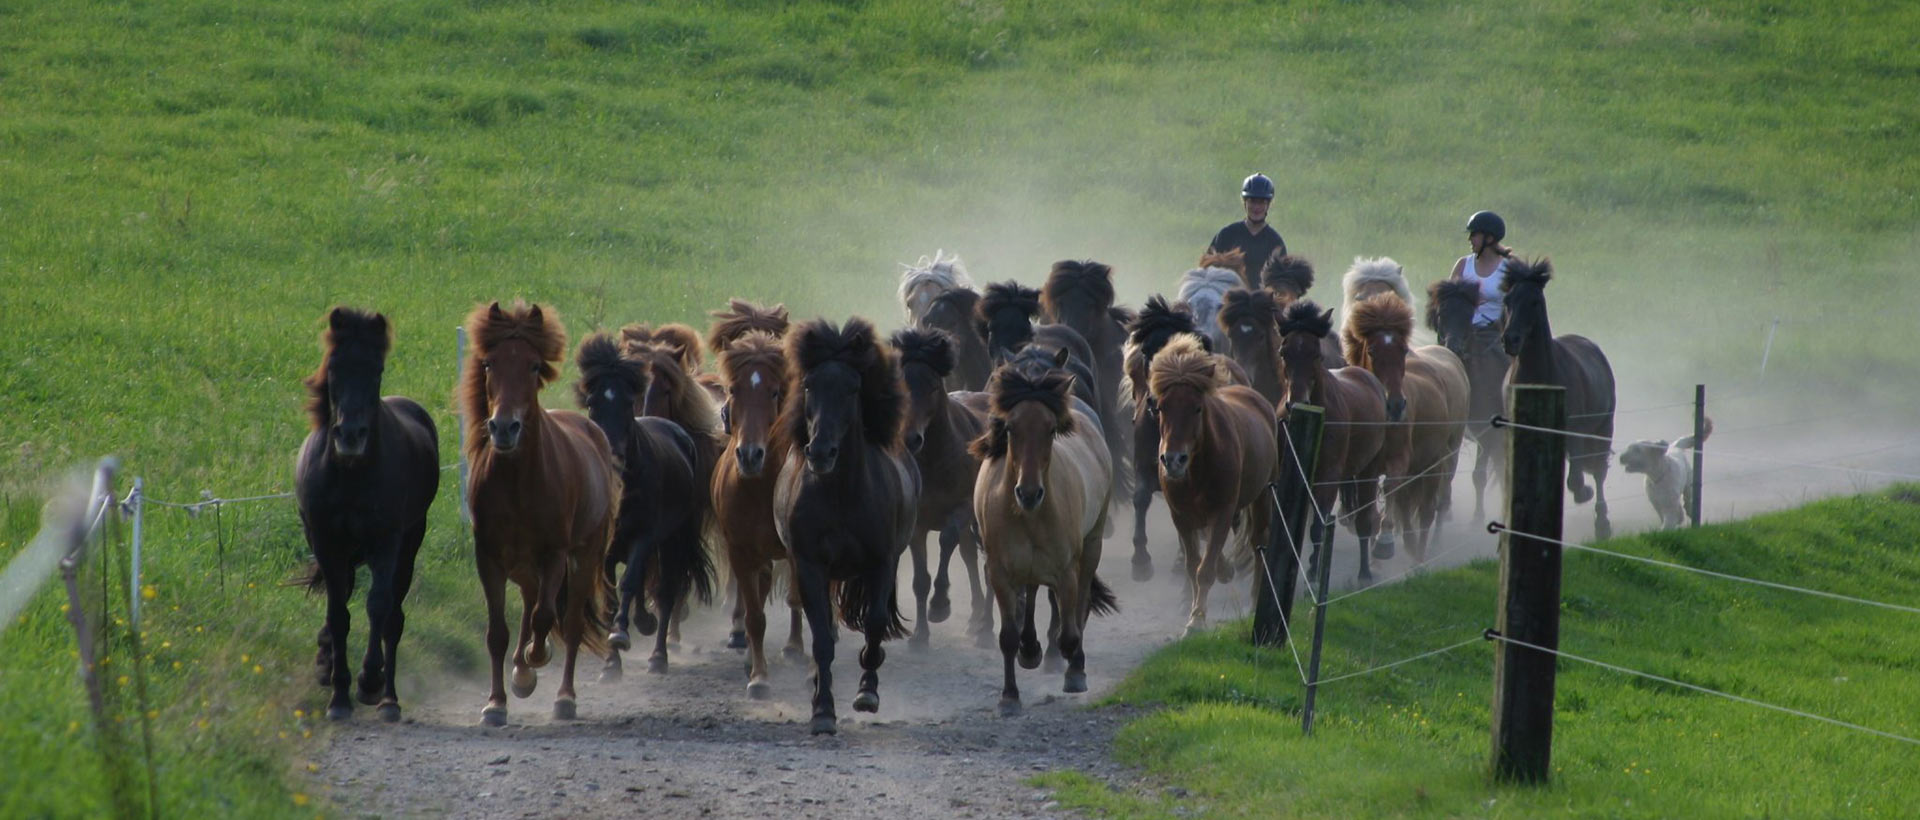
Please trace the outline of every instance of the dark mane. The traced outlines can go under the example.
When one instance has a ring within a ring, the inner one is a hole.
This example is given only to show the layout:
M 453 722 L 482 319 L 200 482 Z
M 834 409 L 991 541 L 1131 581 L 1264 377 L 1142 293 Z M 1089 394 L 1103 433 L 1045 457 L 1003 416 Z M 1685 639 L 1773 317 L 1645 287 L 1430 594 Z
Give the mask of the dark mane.
M 1308 292 L 1313 284 L 1315 276 L 1313 268 L 1306 258 L 1289 254 L 1269 258 L 1260 274 L 1261 287 L 1268 289 L 1276 289 L 1283 286 L 1294 290 L 1303 295 Z
M 1256 290 L 1233 289 L 1224 294 L 1221 308 L 1217 316 L 1217 323 L 1224 330 L 1230 330 L 1235 325 L 1243 322 L 1272 327 L 1280 323 L 1285 308 L 1273 291 L 1264 288 Z
M 1510 258 L 1506 264 L 1504 277 L 1501 285 L 1503 293 L 1510 292 L 1515 284 L 1528 284 L 1543 287 L 1552 279 L 1552 264 L 1550 258 L 1542 257 L 1532 261 Z
M 563 360 L 566 343 L 566 331 L 557 313 L 538 304 L 530 306 L 517 299 L 511 308 L 502 309 L 498 301 L 475 308 L 465 323 L 473 347 L 468 355 L 456 396 L 457 404 L 462 410 L 467 428 L 467 447 L 471 453 L 488 446 L 489 438 L 485 426 L 490 415 L 486 387 L 486 372 L 480 365 L 499 345 L 515 340 L 524 341 L 533 347 L 543 363 L 538 376 L 543 386 L 559 376 L 555 364 Z
M 728 309 L 714 311 L 709 314 L 716 320 L 708 334 L 707 341 L 709 349 L 717 355 L 723 353 L 732 342 L 750 331 L 763 331 L 776 336 L 784 335 L 790 324 L 787 308 L 780 303 L 766 309 L 741 299 L 730 299 Z
M 1463 301 L 1470 306 L 1477 306 L 1481 299 L 1479 287 L 1476 283 L 1452 279 L 1439 280 L 1430 285 L 1427 291 L 1427 304 L 1425 314 L 1425 325 L 1430 330 L 1439 331 L 1439 318 L 1442 304 L 1455 301 Z
M 788 360 L 791 368 L 789 389 L 784 412 L 789 439 L 795 446 L 805 447 L 808 441 L 804 380 L 808 373 L 830 364 L 843 364 L 855 371 L 860 380 L 859 402 L 863 437 L 871 445 L 891 449 L 898 443 L 906 412 L 906 395 L 898 369 L 886 347 L 880 343 L 873 325 L 861 317 L 852 317 L 839 329 L 825 319 L 815 319 L 795 327 L 786 340 Z
M 1183 333 L 1198 333 L 1198 329 L 1192 314 L 1184 305 L 1172 307 L 1163 296 L 1157 294 L 1149 297 L 1144 307 L 1127 327 L 1129 344 L 1150 360 L 1162 349 L 1173 336 Z M 1210 349 L 1211 342 L 1203 339 Z
M 902 370 L 908 365 L 918 363 L 930 368 L 937 376 L 943 379 L 952 373 L 956 363 L 951 338 L 945 331 L 925 328 L 907 328 L 895 332 L 889 342 L 898 352 Z
M 996 369 L 988 384 L 991 418 L 988 430 L 970 445 L 970 451 L 977 459 L 1001 458 L 1005 456 L 1008 442 L 1006 418 L 1018 404 L 1030 401 L 1041 403 L 1056 418 L 1055 435 L 1065 435 L 1074 432 L 1075 423 L 1071 413 L 1072 376 L 1062 369 L 1008 363 Z
M 1283 336 L 1298 332 L 1306 332 L 1317 337 L 1325 337 L 1332 332 L 1331 311 L 1323 312 L 1312 300 L 1302 299 L 1291 304 L 1286 310 L 1279 327 L 1280 332 Z
M 391 329 L 384 315 L 337 305 L 328 316 L 329 329 L 322 336 L 323 355 L 321 363 L 314 373 L 303 381 L 310 395 L 306 407 L 313 430 L 323 430 L 329 425 L 331 412 L 327 378 L 329 363 L 336 354 L 349 358 L 367 358 L 376 363 L 384 360 L 391 347 Z
M 1093 260 L 1062 260 L 1053 264 L 1041 295 L 1042 305 L 1048 313 L 1058 316 L 1060 307 L 1066 302 L 1081 302 L 1093 312 L 1104 311 L 1112 306 L 1115 298 L 1111 267 Z
M 616 380 L 629 388 L 631 395 L 638 395 L 644 391 L 646 380 L 646 369 L 643 362 L 623 356 L 619 345 L 610 332 L 595 332 L 584 340 L 577 351 L 575 360 L 580 376 L 575 385 L 575 401 L 581 408 L 588 406 L 588 398 L 595 390 L 594 386 L 603 384 L 609 379 Z
M 988 324 L 992 316 L 1004 310 L 1012 309 L 1020 311 L 1030 319 L 1041 314 L 1041 295 L 1039 290 L 1022 286 L 1014 281 L 1010 280 L 1005 282 L 989 284 L 976 306 L 974 314 L 978 332 L 983 340 L 989 337 Z
M 981 294 L 969 288 L 961 288 L 945 292 L 934 298 L 929 304 L 928 313 L 933 313 L 935 307 L 943 304 L 951 306 L 957 315 L 968 318 L 975 316 L 977 307 L 981 299 Z

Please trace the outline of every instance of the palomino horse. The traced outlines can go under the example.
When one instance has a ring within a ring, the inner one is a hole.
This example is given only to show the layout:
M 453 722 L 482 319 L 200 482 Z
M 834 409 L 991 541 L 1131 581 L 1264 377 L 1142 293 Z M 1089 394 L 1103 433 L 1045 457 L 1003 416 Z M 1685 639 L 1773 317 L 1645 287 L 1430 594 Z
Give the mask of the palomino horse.
M 905 636 L 894 591 L 898 560 L 913 530 L 922 481 L 913 459 L 901 446 L 901 428 L 907 408 L 899 370 L 869 322 L 855 317 L 839 328 L 822 319 L 795 327 L 786 339 L 790 379 L 783 416 L 789 452 L 777 480 L 774 502 L 776 527 L 789 550 L 811 633 L 815 666 L 812 733 L 837 732 L 831 673 L 836 637 L 828 583 L 839 579 L 839 617 L 849 628 L 865 632 L 866 644 L 859 656 L 863 672 L 853 706 L 856 711 L 875 712 L 879 709 L 878 670 L 884 660 L 883 640 Z
M 1132 420 L 1120 408 L 1120 384 L 1124 374 L 1122 350 L 1127 340 L 1126 326 L 1134 318 L 1131 311 L 1114 305 L 1115 297 L 1111 266 L 1091 260 L 1062 260 L 1054 264 L 1041 290 L 1042 317 L 1048 324 L 1069 326 L 1084 339 L 1091 349 L 1102 404 L 1097 405 L 1113 468 L 1112 485 L 1116 502 L 1122 498 L 1132 477 L 1125 464 Z
M 918 326 L 945 331 L 949 335 L 954 348 L 955 360 L 954 372 L 946 379 L 946 386 L 951 391 L 979 392 L 984 390 L 992 369 L 991 358 L 984 339 L 975 323 L 975 314 L 981 298 L 979 293 L 970 289 L 957 289 L 942 294 L 933 300 L 918 321 Z
M 359 701 L 377 708 L 383 721 L 398 721 L 401 712 L 395 691 L 397 646 L 404 630 L 403 602 L 411 583 L 416 556 L 424 536 L 427 514 L 439 487 L 438 438 L 431 416 L 411 398 L 380 396 L 381 376 L 392 338 L 385 316 L 338 307 L 330 311 L 320 367 L 305 381 L 311 430 L 301 449 L 296 468 L 295 491 L 305 536 L 314 559 L 307 581 L 309 588 L 324 587 L 328 598 L 327 614 L 318 636 L 316 670 L 320 685 L 334 689 L 326 715 L 335 721 L 350 717 L 348 650 L 349 606 L 357 565 L 369 566 L 372 584 L 367 596 L 368 644 L 359 679 Z
M 1150 363 L 1150 389 L 1161 429 L 1160 483 L 1181 542 L 1193 599 L 1187 632 L 1203 629 L 1208 617 L 1208 595 L 1216 576 L 1222 583 L 1231 579 L 1231 570 L 1221 550 L 1237 520 L 1240 549 L 1249 555 L 1252 542 L 1265 534 L 1269 517 L 1266 488 L 1277 476 L 1278 459 L 1273 406 L 1251 388 L 1230 384 L 1223 361 L 1203 348 L 1199 336 L 1181 335 L 1169 343 Z M 1206 539 L 1204 554 L 1199 548 L 1202 537 Z
M 583 645 L 596 654 L 607 653 L 605 617 L 613 594 L 604 569 L 622 489 L 605 434 L 585 416 L 566 410 L 544 411 L 537 400 L 540 388 L 557 377 L 566 342 L 564 326 L 540 306 L 518 303 L 504 311 L 497 302 L 473 311 L 466 324 L 472 344 L 457 397 L 467 427 L 468 489 L 477 568 L 487 605 L 491 690 L 481 718 L 486 725 L 504 726 L 507 712 L 502 667 L 510 637 L 504 615 L 505 584 L 510 579 L 521 589 L 523 605 L 520 639 L 514 651 L 513 689 L 517 697 L 531 696 L 538 681 L 534 670 L 550 661 L 549 634 L 557 623 L 567 652 L 553 716 L 567 720 L 576 717 L 574 674 L 578 651 Z
M 1241 250 L 1235 249 L 1224 253 L 1211 253 L 1201 256 L 1197 267 L 1184 273 L 1178 285 L 1177 300 L 1190 310 L 1194 323 L 1210 341 L 1213 350 L 1222 351 L 1226 350 L 1226 338 L 1215 322 L 1227 290 L 1251 288 L 1244 275 L 1244 258 Z
M 931 257 L 922 256 L 914 265 L 904 265 L 898 288 L 898 295 L 909 325 L 919 325 L 924 320 L 933 301 L 943 294 L 957 290 L 972 290 L 975 286 L 957 255 L 948 256 L 939 250 Z
M 784 335 L 789 325 L 788 311 L 782 303 L 766 308 L 740 299 L 730 299 L 728 308 L 709 313 L 715 321 L 706 338 L 707 347 L 716 357 L 722 356 L 733 341 L 754 330 L 768 333 L 777 338 Z M 731 613 L 732 625 L 727 646 L 736 649 L 747 648 L 744 605 L 737 580 L 729 576 L 726 581 L 727 597 L 726 609 Z M 698 377 L 719 406 L 723 434 L 731 436 L 732 432 L 727 415 L 730 404 L 727 384 L 723 374 L 703 374 Z M 801 615 L 796 594 L 789 586 L 792 647 L 798 645 Z M 778 402 L 774 402 L 772 412 L 778 413 Z M 729 562 L 722 565 L 731 570 Z
M 1473 328 L 1472 317 L 1481 300 L 1479 286 L 1475 283 L 1456 280 L 1442 280 L 1429 285 L 1425 325 L 1438 336 L 1438 341 L 1457 356 L 1466 368 L 1470 389 L 1467 434 L 1477 444 L 1472 479 L 1475 491 L 1474 524 L 1485 520 L 1485 502 L 1489 480 L 1498 478 L 1504 466 L 1507 435 L 1505 430 L 1491 426 L 1489 420 L 1504 412 L 1504 381 L 1512 359 L 1499 345 L 1498 328 L 1483 332 Z
M 1348 360 L 1373 373 L 1385 386 L 1387 421 L 1403 424 L 1386 428 L 1385 502 L 1390 524 L 1403 534 L 1415 564 L 1424 563 L 1433 528 L 1456 469 L 1470 400 L 1466 370 L 1455 355 L 1437 344 L 1412 349 L 1410 339 L 1414 324 L 1412 308 L 1390 289 L 1349 307 L 1342 332 Z
M 1097 577 L 1110 493 L 1111 468 L 1102 438 L 1087 427 L 1091 416 L 1074 407 L 1070 374 L 1025 360 L 1000 366 L 989 385 L 992 407 L 989 430 L 971 446 L 983 465 L 973 489 L 972 509 L 980 524 L 990 579 L 1001 620 L 999 643 L 1003 655 L 1004 681 L 999 707 L 1003 715 L 1019 714 L 1021 705 L 1014 669 L 1017 653 L 1020 665 L 1031 670 L 1040 663 L 1040 649 L 1033 622 L 1038 586 L 1047 585 L 1057 605 L 1058 648 L 1067 661 L 1063 691 L 1070 693 L 1087 691 L 1083 633 L 1091 613 L 1117 611 L 1114 595 Z
M 1501 340 L 1504 350 L 1515 358 L 1505 383 L 1558 385 L 1565 388 L 1566 431 L 1580 435 L 1566 436 L 1567 485 L 1576 504 L 1595 501 L 1595 538 L 1603 540 L 1612 536 L 1604 487 L 1609 461 L 1616 397 L 1614 376 L 1607 359 L 1597 344 L 1579 335 L 1552 336 L 1544 290 L 1552 277 L 1551 260 L 1544 258 L 1531 262 L 1509 260 L 1503 287 L 1507 324 Z M 1586 487 L 1585 476 L 1592 475 L 1593 488 Z
M 1308 404 L 1323 408 L 1325 423 L 1313 483 L 1316 520 L 1312 523 L 1313 537 L 1320 547 L 1316 557 L 1331 561 L 1334 532 L 1330 518 L 1337 497 L 1353 521 L 1360 545 L 1359 583 L 1372 582 L 1369 553 L 1377 530 L 1379 480 L 1385 473 L 1385 391 L 1377 377 L 1361 367 L 1329 368 L 1323 352 L 1323 340 L 1332 333 L 1332 310 L 1322 313 L 1310 299 L 1290 304 L 1281 323 L 1281 354 L 1288 379 L 1287 397 L 1279 413 L 1283 427 L 1291 405 Z
M 682 427 L 694 442 L 696 454 L 696 483 L 704 490 L 712 486 L 712 476 L 726 439 L 714 397 L 715 389 L 695 379 L 702 358 L 700 333 L 689 326 L 673 323 L 654 328 L 636 322 L 621 329 L 621 355 L 643 362 L 647 370 L 643 393 L 635 397 L 634 416 L 666 418 Z M 679 624 L 687 612 L 683 605 L 669 622 L 656 625 L 652 614 L 635 620 L 642 634 L 651 635 L 656 627 L 669 629 L 669 640 L 680 641 Z M 705 526 L 711 525 L 711 497 L 705 490 L 696 499 Z M 744 635 L 730 635 L 729 647 L 744 647 Z
M 623 672 L 619 652 L 633 646 L 627 631 L 632 605 L 646 593 L 654 600 L 657 621 L 669 619 L 689 592 L 703 601 L 712 599 L 713 569 L 704 538 L 707 487 L 697 482 L 698 449 L 692 437 L 679 425 L 662 417 L 636 417 L 632 411 L 637 397 L 645 392 L 649 371 L 643 362 L 623 355 L 610 333 L 596 333 L 584 340 L 575 356 L 580 377 L 575 386 L 576 401 L 607 437 L 616 467 L 621 470 L 623 492 L 606 566 L 610 576 L 619 561 L 627 565 L 618 585 L 618 606 L 608 640 L 611 648 L 601 679 L 618 679 Z M 648 671 L 661 674 L 668 669 L 667 630 L 657 630 Z
M 979 579 L 976 561 L 978 550 L 971 500 L 981 461 L 969 451 L 969 444 L 980 435 L 987 421 L 943 388 L 954 366 L 952 343 L 943 331 L 910 327 L 896 332 L 889 340 L 899 359 L 910 403 L 903 437 L 919 468 L 923 484 L 913 535 L 907 543 L 914 567 L 913 587 L 916 598 L 916 623 L 909 645 L 924 646 L 929 642 L 929 623 L 944 622 L 950 614 L 948 559 L 959 546 L 972 591 L 969 632 L 983 641 L 990 639 L 991 612 Z M 932 530 L 941 534 L 937 579 L 928 570 L 926 538 Z
M 1253 290 L 1235 289 L 1226 293 L 1223 306 L 1217 317 L 1217 325 L 1228 341 L 1226 352 L 1251 380 L 1250 386 L 1271 404 L 1278 405 L 1285 398 L 1285 374 L 1279 355 L 1279 322 L 1287 303 L 1284 297 L 1265 289 Z

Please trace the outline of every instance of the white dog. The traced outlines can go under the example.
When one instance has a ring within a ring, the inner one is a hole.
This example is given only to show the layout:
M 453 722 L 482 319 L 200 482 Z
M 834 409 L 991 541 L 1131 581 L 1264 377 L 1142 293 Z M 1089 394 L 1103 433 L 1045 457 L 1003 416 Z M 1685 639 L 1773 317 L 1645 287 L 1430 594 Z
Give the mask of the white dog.
M 1686 512 L 1693 499 L 1692 461 L 1687 452 L 1697 448 L 1712 432 L 1712 420 L 1708 418 L 1701 437 L 1687 436 L 1670 445 L 1665 441 L 1636 441 L 1620 454 L 1619 460 L 1627 472 L 1644 474 L 1648 497 L 1666 529 L 1679 528 L 1687 519 Z

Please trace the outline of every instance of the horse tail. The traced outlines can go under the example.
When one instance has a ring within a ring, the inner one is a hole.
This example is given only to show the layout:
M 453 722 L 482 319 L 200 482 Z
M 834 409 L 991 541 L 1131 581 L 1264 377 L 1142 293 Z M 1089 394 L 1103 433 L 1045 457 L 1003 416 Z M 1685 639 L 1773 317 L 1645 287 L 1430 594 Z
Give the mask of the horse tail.
M 1119 606 L 1115 592 L 1095 574 L 1091 581 L 1091 594 L 1088 602 L 1090 614 L 1099 615 L 1114 614 L 1119 612 Z
M 1250 571 L 1255 567 L 1260 549 L 1269 530 L 1273 503 L 1269 494 L 1263 491 L 1256 501 L 1240 511 L 1240 527 L 1234 533 L 1232 548 L 1227 556 L 1236 571 Z
M 612 547 L 623 488 L 621 477 L 613 472 L 610 481 L 611 504 L 602 529 L 595 539 L 596 548 L 570 562 L 565 590 L 577 593 L 566 597 L 581 599 L 565 604 L 562 611 L 569 620 L 577 619 L 582 648 L 603 658 L 610 655 L 611 647 L 608 641 L 611 624 L 610 616 L 617 604 L 617 595 L 612 574 L 608 571 L 607 556 Z
M 869 583 L 865 577 L 857 577 L 841 582 L 838 603 L 842 621 L 848 628 L 857 632 L 864 632 L 869 611 L 868 601 Z M 905 638 L 910 634 L 899 611 L 897 589 L 888 599 L 887 623 L 879 640 L 893 640 Z
M 316 594 L 325 590 L 325 578 L 320 564 L 316 558 L 310 558 L 306 566 L 283 583 L 282 586 L 293 587 L 304 587 L 309 594 Z
M 1680 439 L 1673 445 L 1673 449 L 1695 449 L 1704 444 L 1713 431 L 1713 423 L 1711 417 L 1704 417 L 1704 426 L 1701 434 L 1697 437 L 1689 435 Z
M 677 603 L 690 594 L 703 604 L 711 604 L 716 583 L 715 564 L 700 522 L 696 518 L 678 532 L 672 542 L 654 550 L 654 572 L 651 577 L 651 591 L 656 598 L 670 597 Z

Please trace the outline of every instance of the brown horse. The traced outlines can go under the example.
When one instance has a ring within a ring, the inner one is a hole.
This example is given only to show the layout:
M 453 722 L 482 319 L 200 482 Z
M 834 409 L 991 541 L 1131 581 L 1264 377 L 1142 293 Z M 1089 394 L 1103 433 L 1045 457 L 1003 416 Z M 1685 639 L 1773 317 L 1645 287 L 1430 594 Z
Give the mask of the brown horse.
M 1054 263 L 1040 294 L 1043 321 L 1072 328 L 1089 345 L 1102 404 L 1096 405 L 1111 458 L 1114 500 L 1124 499 L 1132 476 L 1126 465 L 1132 420 L 1120 407 L 1120 384 L 1124 375 L 1123 348 L 1129 336 L 1125 326 L 1135 318 L 1130 310 L 1116 306 L 1111 266 L 1092 260 L 1064 260 Z
M 1437 344 L 1412 349 L 1410 339 L 1414 324 L 1412 308 L 1391 289 L 1350 306 L 1342 332 L 1347 360 L 1373 373 L 1386 389 L 1387 421 L 1406 423 L 1385 429 L 1386 473 L 1385 491 L 1386 511 L 1393 526 L 1404 535 L 1414 562 L 1423 563 L 1446 487 L 1453 482 L 1470 399 L 1466 370 L 1455 355 Z
M 607 651 L 605 616 L 613 593 L 603 570 L 622 491 L 605 434 L 585 416 L 566 410 L 544 411 L 537 400 L 540 388 L 557 377 L 566 344 L 565 328 L 541 306 L 518 303 L 506 311 L 496 302 L 476 309 L 466 322 L 472 344 L 457 397 L 467 428 L 468 488 L 477 568 L 487 605 L 491 687 L 482 722 L 493 727 L 506 724 L 506 700 L 502 671 L 509 635 L 504 615 L 505 584 L 510 579 L 521 589 L 523 605 L 520 639 L 514 651 L 514 691 L 517 697 L 529 697 L 538 681 L 534 670 L 550 661 L 549 634 L 558 623 L 566 654 L 554 717 L 571 720 L 576 714 L 574 680 L 576 656 L 583 645 L 598 655 Z
M 811 633 L 815 666 L 812 733 L 836 733 L 831 671 L 836 637 L 828 583 L 841 580 L 837 604 L 842 622 L 866 635 L 866 645 L 859 655 L 863 673 L 853 705 L 856 711 L 876 712 L 879 707 L 878 670 L 885 658 L 882 641 L 905 636 L 894 591 L 898 560 L 913 530 L 922 482 L 916 464 L 900 443 L 906 403 L 899 370 L 869 322 L 855 317 L 840 328 L 820 319 L 795 327 L 786 339 L 790 379 L 782 417 L 789 453 L 777 480 L 774 503 L 776 527 L 789 550 Z
M 751 331 L 762 331 L 778 338 L 784 335 L 790 323 L 788 311 L 782 303 L 767 308 L 739 299 L 730 299 L 728 307 L 708 314 L 715 320 L 706 337 L 707 348 L 717 357 L 723 356 L 731 343 Z M 727 644 L 730 649 L 748 649 L 745 622 L 745 608 L 737 579 L 728 577 L 725 584 L 727 592 L 726 610 L 731 613 L 732 627 Z M 732 432 L 727 416 L 730 404 L 727 380 L 722 372 L 696 376 L 720 409 L 722 432 L 730 437 Z M 793 646 L 798 644 L 799 623 L 801 616 L 796 597 L 790 596 Z M 774 402 L 772 413 L 777 413 L 778 403 Z
M 1029 670 L 1039 665 L 1041 652 L 1033 623 L 1039 585 L 1048 586 L 1057 605 L 1058 648 L 1068 661 L 1063 690 L 1070 693 L 1087 691 L 1083 632 L 1091 613 L 1117 611 L 1114 595 L 1097 577 L 1110 493 L 1111 466 L 1101 437 L 1090 434 L 1091 416 L 1074 408 L 1070 374 L 1043 364 L 1020 362 L 1001 366 L 990 383 L 991 419 L 988 431 L 971 445 L 982 466 L 973 490 L 972 509 L 980 523 L 989 576 L 1002 623 L 998 641 L 1003 654 L 1004 682 L 999 708 L 1003 715 L 1017 714 L 1022 709 L 1014 671 L 1015 660 Z
M 359 679 L 359 702 L 376 705 L 383 721 L 398 721 L 401 712 L 395 687 L 397 647 L 404 629 L 403 601 L 410 587 L 417 553 L 424 538 L 427 514 L 439 488 L 438 438 L 432 417 L 415 401 L 401 396 L 380 397 L 381 376 L 391 344 L 391 329 L 384 315 L 337 307 L 329 313 L 321 365 L 306 381 L 311 430 L 302 447 L 296 467 L 295 490 L 303 530 L 314 559 L 307 582 L 310 589 L 324 587 L 329 602 L 318 638 L 316 665 L 320 684 L 333 690 L 327 713 L 331 720 L 350 718 L 348 650 L 349 604 L 358 565 L 368 566 L 372 585 L 367 595 L 368 642 Z
M 1609 464 L 1616 396 L 1614 376 L 1608 360 L 1597 344 L 1579 335 L 1552 336 L 1544 290 L 1552 277 L 1551 260 L 1544 258 L 1531 262 L 1509 260 L 1503 286 L 1507 324 L 1501 338 L 1504 350 L 1515 359 L 1506 378 L 1506 384 L 1555 384 L 1565 388 L 1566 431 L 1578 434 L 1564 439 L 1567 468 L 1566 485 L 1576 504 L 1595 501 L 1595 538 L 1603 540 L 1612 536 L 1604 487 Z M 1586 475 L 1593 476 L 1593 488 L 1586 487 Z
M 1228 341 L 1227 353 L 1251 379 L 1251 387 L 1271 404 L 1278 405 L 1285 397 L 1285 375 L 1279 352 L 1280 337 L 1278 326 L 1288 300 L 1267 289 L 1254 290 L 1234 289 L 1226 293 L 1216 322 Z
M 1497 327 L 1490 332 L 1478 332 L 1472 325 L 1473 315 L 1481 300 L 1479 284 L 1456 280 L 1442 280 L 1429 285 L 1425 324 L 1437 335 L 1439 342 L 1461 359 L 1468 375 L 1470 395 L 1466 435 L 1476 442 L 1476 454 L 1472 477 L 1475 493 L 1474 524 L 1485 520 L 1485 502 L 1489 481 L 1501 478 L 1508 438 L 1505 430 L 1491 426 L 1488 421 L 1505 411 L 1504 382 L 1512 359 L 1500 346 Z
M 971 501 L 981 462 L 968 448 L 986 426 L 986 419 L 944 389 L 944 380 L 954 367 L 952 344 L 945 333 L 937 330 L 911 328 L 897 331 L 889 341 L 898 356 L 910 402 L 904 433 L 906 448 L 913 454 L 924 481 L 915 526 L 907 547 L 913 561 L 916 623 L 910 646 L 925 646 L 929 640 L 929 623 L 944 622 L 950 614 L 948 562 L 957 546 L 969 578 L 972 594 L 969 633 L 984 641 L 990 639 L 991 612 L 979 579 L 976 560 L 978 551 Z M 941 535 L 937 579 L 928 569 L 926 537 L 935 530 Z
M 1263 537 L 1268 519 L 1267 487 L 1277 476 L 1278 457 L 1273 406 L 1251 388 L 1230 384 L 1223 362 L 1203 347 L 1199 336 L 1181 335 L 1172 340 L 1150 364 L 1150 390 L 1160 424 L 1160 483 L 1182 544 L 1193 600 L 1187 632 L 1203 629 L 1208 617 L 1208 593 L 1216 577 L 1223 582 L 1231 579 L 1231 569 L 1222 552 L 1227 536 L 1237 529 L 1239 548 L 1248 555 L 1254 539 Z M 1199 550 L 1202 537 L 1207 539 L 1204 554 Z
M 733 577 L 740 587 L 739 597 L 749 657 L 748 697 L 761 700 L 772 695 L 765 652 L 766 604 L 773 590 L 775 562 L 787 561 L 788 553 L 776 530 L 773 504 L 775 481 L 784 468 L 788 454 L 777 419 L 789 381 L 787 358 L 781 339 L 765 331 L 748 331 L 731 341 L 719 357 L 720 371 L 729 389 L 723 413 L 730 438 L 714 474 L 712 492 L 717 522 Z M 784 653 L 793 660 L 804 656 L 796 585 L 789 584 L 790 629 Z
M 1315 273 L 1311 263 L 1303 257 L 1291 254 L 1270 257 L 1258 275 L 1260 287 L 1273 292 L 1288 303 L 1305 297 L 1314 283 Z
M 979 293 L 971 289 L 955 289 L 941 294 L 930 302 L 925 313 L 917 319 L 916 326 L 945 331 L 953 342 L 956 368 L 945 382 L 950 391 L 984 391 L 992 369 L 991 359 L 984 339 L 977 328 L 974 317 L 981 298 Z
M 712 390 L 695 378 L 702 359 L 700 334 L 684 324 L 668 324 L 655 328 L 636 323 L 621 329 L 623 355 L 643 362 L 648 370 L 644 393 L 636 398 L 635 416 L 665 418 L 681 426 L 694 440 L 696 451 L 696 479 L 700 488 L 710 488 L 715 467 L 726 439 Z M 685 606 L 667 626 L 671 640 L 679 641 L 679 623 L 685 616 Z M 711 496 L 704 491 L 697 500 L 702 516 L 711 515 Z M 637 620 L 641 633 L 651 635 L 656 626 L 651 615 Z
M 1292 404 L 1311 404 L 1323 408 L 1325 422 L 1313 484 L 1313 496 L 1316 512 L 1312 527 L 1313 538 L 1320 546 L 1315 560 L 1331 560 L 1335 527 L 1330 526 L 1336 498 L 1352 518 L 1361 543 L 1359 581 L 1364 585 L 1372 582 L 1369 554 L 1378 524 L 1379 479 L 1385 474 L 1385 389 L 1372 373 L 1360 367 L 1329 368 L 1323 353 L 1323 342 L 1332 332 L 1332 310 L 1322 313 L 1311 300 L 1290 304 L 1281 323 L 1281 353 L 1288 377 L 1288 392 L 1279 414 L 1283 425 Z

